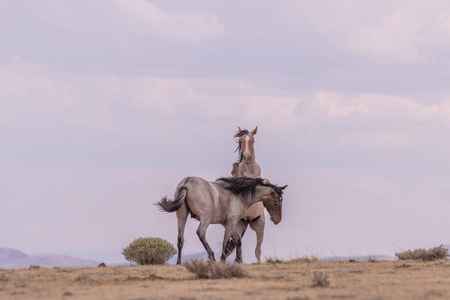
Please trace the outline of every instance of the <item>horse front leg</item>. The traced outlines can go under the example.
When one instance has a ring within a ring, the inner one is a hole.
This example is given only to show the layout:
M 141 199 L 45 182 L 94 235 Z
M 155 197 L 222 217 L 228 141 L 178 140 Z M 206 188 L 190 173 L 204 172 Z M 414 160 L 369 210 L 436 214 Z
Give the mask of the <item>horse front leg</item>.
M 241 241 L 241 237 L 235 232 L 235 234 L 232 234 L 232 241 L 233 239 L 235 246 L 236 244 L 236 254 L 235 263 L 242 263 L 242 250 L 241 245 L 242 245 Z
M 255 220 L 250 222 L 250 227 L 255 231 L 257 239 L 257 242 L 255 250 L 255 254 L 257 261 L 257 263 L 261 263 L 261 246 L 263 241 L 264 235 L 265 222 L 265 218 L 264 211 L 261 216 Z
M 229 240 L 232 236 L 234 229 L 235 226 L 237 222 L 237 220 L 229 219 L 225 227 L 224 237 L 223 242 L 221 260 L 222 262 L 226 262 L 226 258 L 230 253 L 230 243 L 233 242 Z
M 233 240 L 236 247 L 236 255 L 235 262 L 240 263 L 242 263 L 242 249 L 241 247 L 242 243 L 241 241 L 244 234 L 247 228 L 248 224 L 247 220 L 242 219 L 241 218 L 237 224 L 236 224 L 234 232 L 232 235 Z
M 226 257 L 227 257 L 234 251 L 235 247 L 237 252 L 238 250 L 238 246 L 240 250 L 241 242 L 241 240 L 246 229 L 248 225 L 247 221 L 243 220 L 245 219 L 240 219 L 238 223 L 235 225 L 235 229 L 233 230 L 232 237 L 229 241 L 227 246 Z

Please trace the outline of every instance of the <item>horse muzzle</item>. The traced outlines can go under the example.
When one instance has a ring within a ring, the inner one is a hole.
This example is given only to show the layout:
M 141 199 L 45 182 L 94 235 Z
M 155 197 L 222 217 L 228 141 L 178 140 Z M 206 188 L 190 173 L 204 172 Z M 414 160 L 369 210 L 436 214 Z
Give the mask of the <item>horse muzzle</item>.
M 243 159 L 246 164 L 249 164 L 251 161 L 251 154 L 243 154 Z
M 274 220 L 271 216 L 270 220 L 276 225 L 279 223 L 280 223 L 281 220 Z

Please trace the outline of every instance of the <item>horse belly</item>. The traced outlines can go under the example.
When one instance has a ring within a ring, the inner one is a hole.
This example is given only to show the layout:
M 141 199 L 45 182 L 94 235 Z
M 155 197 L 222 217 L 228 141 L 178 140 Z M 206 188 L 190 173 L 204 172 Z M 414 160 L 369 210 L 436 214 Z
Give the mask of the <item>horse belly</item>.
M 264 212 L 264 206 L 262 202 L 258 202 L 249 207 L 245 212 L 242 218 L 245 220 L 251 220 L 263 214 Z

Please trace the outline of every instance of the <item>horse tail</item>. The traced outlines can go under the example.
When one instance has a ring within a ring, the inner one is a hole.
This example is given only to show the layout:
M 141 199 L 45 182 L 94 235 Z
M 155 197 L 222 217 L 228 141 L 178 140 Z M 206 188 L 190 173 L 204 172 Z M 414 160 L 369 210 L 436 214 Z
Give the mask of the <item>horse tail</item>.
M 181 186 L 177 191 L 175 199 L 173 200 L 168 199 L 167 196 L 164 197 L 158 202 L 155 205 L 159 206 L 161 211 L 169 212 L 173 212 L 179 209 L 185 201 L 187 194 L 188 188 L 185 186 Z

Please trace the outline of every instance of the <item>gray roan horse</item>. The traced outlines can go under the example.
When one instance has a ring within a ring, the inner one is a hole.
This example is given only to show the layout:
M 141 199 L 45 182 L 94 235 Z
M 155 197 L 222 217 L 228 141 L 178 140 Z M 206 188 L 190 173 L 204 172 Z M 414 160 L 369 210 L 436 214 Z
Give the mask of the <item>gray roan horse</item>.
M 233 164 L 233 168 L 231 172 L 233 177 L 242 177 L 261 178 L 261 168 L 256 162 L 254 146 L 254 136 L 257 132 L 257 126 L 251 133 L 247 130 L 242 130 L 238 126 L 238 131 L 234 136 L 238 141 L 238 148 L 235 150 L 239 151 L 239 162 Z M 235 229 L 238 236 L 242 238 L 249 224 L 250 228 L 255 231 L 257 240 L 255 251 L 255 254 L 258 264 L 261 260 L 261 247 L 264 235 L 265 223 L 264 205 L 260 202 L 258 202 L 248 208 L 242 218 L 238 223 Z M 237 245 L 237 241 L 235 239 L 230 244 L 230 248 L 229 250 L 231 253 L 236 245 L 236 262 L 242 262 L 242 249 Z
M 184 241 L 184 235 L 185 225 L 189 214 L 200 222 L 199 226 L 196 232 L 199 238 L 206 250 L 211 261 L 215 261 L 214 254 L 207 242 L 205 238 L 207 229 L 210 224 L 220 224 L 224 226 L 225 230 L 222 249 L 221 261 L 225 262 L 226 258 L 229 254 L 229 245 L 236 224 L 242 217 L 247 209 L 255 203 L 262 202 L 267 209 L 274 224 L 278 224 L 281 220 L 282 216 L 282 198 L 283 190 L 288 186 L 280 187 L 271 184 L 267 184 L 260 178 L 255 179 L 251 178 L 220 178 L 214 182 L 210 182 L 198 177 L 185 177 L 178 185 L 175 192 L 173 200 L 169 200 L 165 197 L 155 204 L 160 207 L 162 211 L 168 212 L 172 212 L 176 211 L 178 222 L 178 257 L 177 264 L 181 264 L 181 254 Z M 240 239 L 238 235 L 232 238 L 240 245 Z

